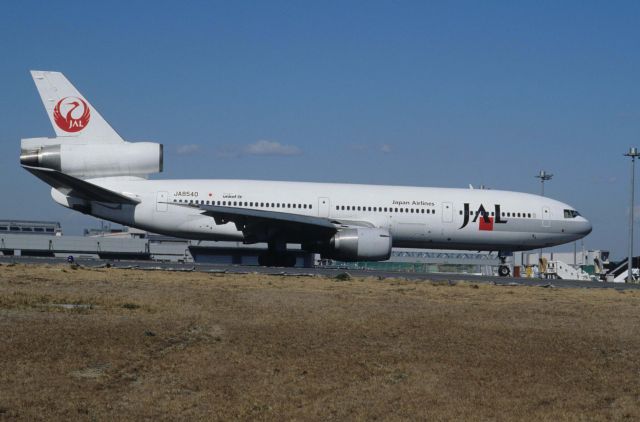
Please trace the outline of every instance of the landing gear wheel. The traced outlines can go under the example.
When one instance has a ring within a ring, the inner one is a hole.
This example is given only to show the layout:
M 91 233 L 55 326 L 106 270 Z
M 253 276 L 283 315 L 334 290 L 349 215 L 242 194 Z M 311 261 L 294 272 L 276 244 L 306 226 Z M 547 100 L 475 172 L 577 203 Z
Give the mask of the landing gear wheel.
M 293 254 L 287 254 L 280 257 L 282 258 L 281 265 L 285 267 L 294 267 L 296 263 L 296 256 Z
M 267 254 L 262 254 L 258 256 L 258 265 L 263 266 L 270 266 L 270 262 L 269 257 L 271 257 Z
M 499 276 L 504 277 L 506 277 L 510 275 L 510 271 L 509 267 L 505 265 L 500 265 L 498 271 Z
M 296 258 L 294 254 L 275 254 L 265 253 L 258 256 L 258 263 L 260 266 L 275 267 L 294 267 L 296 263 Z

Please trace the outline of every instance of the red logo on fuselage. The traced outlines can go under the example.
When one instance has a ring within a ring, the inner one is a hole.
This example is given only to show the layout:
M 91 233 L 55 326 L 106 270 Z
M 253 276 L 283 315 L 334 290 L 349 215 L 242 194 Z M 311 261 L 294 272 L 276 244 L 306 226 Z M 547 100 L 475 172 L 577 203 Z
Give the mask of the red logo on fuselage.
M 479 230 L 482 231 L 493 231 L 494 227 L 494 217 L 487 217 L 487 219 L 483 218 L 479 218 Z
M 53 115 L 56 125 L 61 129 L 67 132 L 77 132 L 83 130 L 87 125 L 90 119 L 90 110 L 87 104 L 83 99 L 75 97 L 65 97 L 58 102 L 54 108 Z

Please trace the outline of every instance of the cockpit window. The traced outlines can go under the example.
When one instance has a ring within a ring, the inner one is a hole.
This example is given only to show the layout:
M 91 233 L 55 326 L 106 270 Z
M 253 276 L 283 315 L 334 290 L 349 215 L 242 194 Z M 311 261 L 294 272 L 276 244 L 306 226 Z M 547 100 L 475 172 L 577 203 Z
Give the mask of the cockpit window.
M 578 211 L 574 210 L 565 209 L 564 212 L 564 218 L 575 218 L 580 215 Z

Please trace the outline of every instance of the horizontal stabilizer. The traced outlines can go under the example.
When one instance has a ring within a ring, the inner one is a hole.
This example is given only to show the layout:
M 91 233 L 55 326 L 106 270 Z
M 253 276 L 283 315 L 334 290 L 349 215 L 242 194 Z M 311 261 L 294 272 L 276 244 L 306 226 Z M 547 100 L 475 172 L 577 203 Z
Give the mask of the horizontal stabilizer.
M 140 201 L 80 179 L 68 175 L 55 170 L 45 168 L 26 166 L 21 166 L 43 181 L 64 194 L 85 200 L 91 201 L 120 204 L 129 204 L 134 205 L 139 203 Z

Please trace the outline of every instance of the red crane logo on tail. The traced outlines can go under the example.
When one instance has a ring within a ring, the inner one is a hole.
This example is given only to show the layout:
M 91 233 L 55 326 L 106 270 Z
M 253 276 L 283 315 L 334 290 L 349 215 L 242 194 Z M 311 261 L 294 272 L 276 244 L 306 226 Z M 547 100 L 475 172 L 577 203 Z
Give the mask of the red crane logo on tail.
M 55 106 L 53 112 L 54 121 L 59 128 L 67 132 L 78 132 L 84 129 L 87 125 L 90 119 L 90 110 L 87 104 L 83 99 L 75 97 L 64 97 Z

